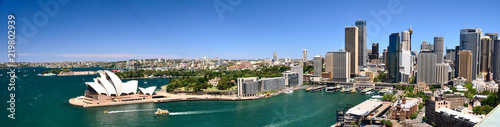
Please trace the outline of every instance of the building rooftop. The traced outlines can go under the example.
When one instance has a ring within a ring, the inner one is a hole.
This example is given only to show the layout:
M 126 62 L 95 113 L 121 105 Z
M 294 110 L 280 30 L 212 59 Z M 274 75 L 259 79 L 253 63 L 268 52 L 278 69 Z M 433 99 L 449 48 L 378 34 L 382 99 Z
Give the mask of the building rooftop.
M 480 117 L 470 114 L 464 114 L 460 112 L 452 110 L 452 109 L 445 108 L 441 108 L 435 111 L 438 112 L 443 112 L 448 114 L 455 115 L 455 118 L 459 118 L 461 117 L 465 119 L 467 119 L 472 122 L 475 123 L 477 123 L 481 121 L 482 119 Z
M 347 111 L 346 114 L 349 114 L 361 116 L 366 116 L 371 112 L 381 105 L 383 103 L 376 99 L 369 99 L 355 106 Z

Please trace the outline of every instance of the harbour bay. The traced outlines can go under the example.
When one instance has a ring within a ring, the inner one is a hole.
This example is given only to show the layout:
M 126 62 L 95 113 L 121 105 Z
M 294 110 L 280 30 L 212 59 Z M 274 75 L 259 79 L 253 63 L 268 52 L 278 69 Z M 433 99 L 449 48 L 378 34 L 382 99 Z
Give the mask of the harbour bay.
M 37 74 L 50 69 L 44 68 L 19 68 L 17 73 L 16 84 L 18 85 L 16 88 L 16 120 L 8 120 L 6 116 L 1 119 L 9 125 L 18 126 L 146 126 L 258 126 L 329 126 L 335 123 L 336 115 L 336 109 L 341 108 L 348 104 L 356 105 L 370 98 L 370 96 L 354 93 L 350 94 L 337 92 L 333 93 L 315 92 L 306 92 L 303 90 L 298 90 L 290 94 L 283 94 L 273 97 L 263 99 L 239 101 L 189 101 L 158 103 L 151 103 L 85 108 L 69 105 L 68 99 L 82 95 L 86 88 L 84 82 L 92 80 L 96 75 L 80 76 L 37 76 Z M 155 86 L 160 86 L 168 84 L 168 78 L 154 78 L 152 79 L 137 79 L 140 87 Z M 154 116 L 153 113 L 157 108 L 167 109 L 171 112 L 171 116 Z M 72 71 L 86 71 L 88 70 L 95 71 L 103 68 L 77 68 Z M 5 74 L 9 70 L 0 70 L 3 75 L 0 79 L 4 82 L 9 81 Z M 2 89 L 2 100 L 8 100 L 8 93 L 7 89 Z M 8 110 L 2 110 L 3 114 L 7 114 Z M 110 111 L 105 115 L 103 111 Z M 7 103 L 3 106 L 7 108 Z

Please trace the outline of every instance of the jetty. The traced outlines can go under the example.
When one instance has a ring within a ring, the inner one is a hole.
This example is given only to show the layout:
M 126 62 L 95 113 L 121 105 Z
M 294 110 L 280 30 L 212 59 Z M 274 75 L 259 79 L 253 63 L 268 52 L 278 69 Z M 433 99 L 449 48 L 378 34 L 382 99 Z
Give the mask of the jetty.
M 311 91 L 312 92 L 316 92 L 321 90 L 326 87 L 324 86 L 316 86 L 318 87 L 307 88 L 306 91 L 307 92 Z

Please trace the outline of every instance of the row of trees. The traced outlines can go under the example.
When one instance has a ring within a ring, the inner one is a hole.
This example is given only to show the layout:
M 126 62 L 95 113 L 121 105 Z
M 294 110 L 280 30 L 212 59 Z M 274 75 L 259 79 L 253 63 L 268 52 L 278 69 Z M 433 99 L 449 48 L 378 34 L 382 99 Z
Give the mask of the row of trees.
M 183 77 L 178 79 L 173 79 L 167 86 L 167 91 L 170 92 L 174 91 L 176 89 L 183 87 L 188 91 L 190 90 L 197 91 L 201 91 L 210 87 L 212 86 L 203 78 L 187 77 Z
M 143 78 L 149 76 L 169 76 L 167 75 L 176 76 L 196 76 L 198 73 L 196 71 L 182 70 L 164 71 L 158 70 L 131 70 L 133 71 L 129 71 L 115 72 L 115 74 L 121 78 Z
M 65 68 L 61 69 L 58 69 L 48 70 L 41 73 L 41 74 L 45 74 L 49 73 L 58 74 L 62 72 L 70 72 L 70 70 L 68 69 L 63 69 Z
M 149 76 L 177 76 L 182 78 L 172 80 L 167 87 L 167 91 L 172 91 L 178 88 L 184 87 L 190 89 L 192 88 L 195 91 L 200 91 L 207 88 L 211 86 L 208 81 L 217 77 L 221 79 L 219 81 L 216 89 L 222 90 L 226 90 L 231 88 L 235 86 L 235 82 L 232 82 L 232 80 L 236 81 L 237 78 L 246 77 L 281 77 L 283 73 L 291 68 L 284 66 L 271 66 L 273 67 L 265 66 L 261 66 L 256 70 L 220 70 L 216 71 L 210 70 L 199 70 L 195 71 L 187 70 L 172 70 L 168 71 L 154 70 L 137 70 L 118 72 L 114 73 L 121 78 L 143 78 Z
M 496 107 L 499 104 L 498 99 L 497 92 L 493 92 L 488 95 L 487 98 L 480 102 L 482 106 L 477 106 L 473 108 L 473 113 L 478 114 L 487 114 L 493 110 L 495 106 Z

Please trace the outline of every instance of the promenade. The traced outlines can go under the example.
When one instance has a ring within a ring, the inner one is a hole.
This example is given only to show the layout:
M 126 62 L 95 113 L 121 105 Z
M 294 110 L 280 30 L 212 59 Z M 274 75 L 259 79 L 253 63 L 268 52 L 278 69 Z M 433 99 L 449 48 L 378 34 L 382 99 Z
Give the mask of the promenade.
M 69 103 L 72 105 L 86 107 L 99 107 L 103 106 L 124 105 L 128 104 L 149 103 L 166 102 L 185 101 L 206 100 L 215 100 L 230 101 L 251 100 L 265 98 L 276 96 L 285 92 L 288 90 L 297 90 L 307 88 L 305 87 L 301 88 L 298 88 L 282 90 L 272 94 L 268 96 L 263 95 L 248 97 L 238 97 L 235 95 L 194 95 L 178 94 L 174 94 L 168 93 L 165 91 L 155 91 L 156 95 L 154 95 L 155 97 L 160 96 L 164 96 L 161 98 L 156 98 L 140 100 L 133 101 L 119 102 L 114 102 L 99 104 L 87 104 L 83 102 L 83 98 L 78 98 L 78 97 L 69 99 Z

